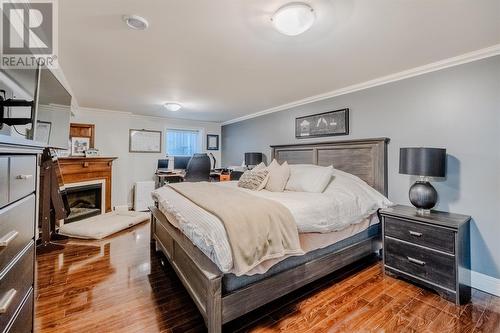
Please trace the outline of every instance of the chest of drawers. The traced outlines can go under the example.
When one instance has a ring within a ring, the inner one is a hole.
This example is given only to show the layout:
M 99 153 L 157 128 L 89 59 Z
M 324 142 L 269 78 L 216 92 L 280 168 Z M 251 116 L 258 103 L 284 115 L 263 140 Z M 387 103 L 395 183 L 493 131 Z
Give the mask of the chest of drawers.
M 0 143 L 0 332 L 23 333 L 33 331 L 34 303 L 35 231 L 37 212 L 37 189 L 38 157 L 41 152 L 40 147 L 20 146 Z
M 381 211 L 383 227 L 384 270 L 387 274 L 402 278 L 434 290 L 447 299 L 459 304 L 468 303 L 471 294 L 470 283 L 470 233 L 469 228 L 470 216 L 433 211 L 425 215 L 419 215 L 414 207 L 396 206 Z

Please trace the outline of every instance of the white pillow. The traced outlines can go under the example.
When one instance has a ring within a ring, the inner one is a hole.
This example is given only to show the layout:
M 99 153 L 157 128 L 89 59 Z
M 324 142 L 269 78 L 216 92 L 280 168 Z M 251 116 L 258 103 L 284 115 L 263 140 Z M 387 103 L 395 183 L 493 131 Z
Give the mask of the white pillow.
M 295 165 L 290 165 L 290 176 L 285 188 L 285 190 L 291 191 L 319 193 L 323 192 L 329 183 L 332 177 L 333 170 L 332 166 L 325 167 L 309 164 L 299 164 Z
M 365 216 L 372 214 L 380 208 L 386 208 L 394 205 L 391 201 L 364 181 L 358 177 L 349 173 L 336 169 L 334 169 L 333 174 L 334 177 L 323 193 L 332 196 L 338 196 L 341 192 L 351 197 L 355 198 L 358 207 L 357 208 L 359 214 Z
M 274 159 L 271 164 L 267 168 L 269 172 L 268 175 L 268 179 L 266 184 L 265 189 L 272 192 L 283 192 L 284 190 L 290 175 L 290 168 L 286 161 L 281 165 Z

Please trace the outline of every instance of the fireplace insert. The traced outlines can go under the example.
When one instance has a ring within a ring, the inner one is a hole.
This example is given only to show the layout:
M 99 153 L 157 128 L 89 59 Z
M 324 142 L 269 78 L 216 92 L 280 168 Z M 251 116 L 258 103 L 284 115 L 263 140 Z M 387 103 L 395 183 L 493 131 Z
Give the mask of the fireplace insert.
M 102 184 L 93 184 L 89 185 L 86 185 L 70 187 L 66 189 L 67 196 L 70 209 L 70 213 L 65 220 L 65 223 L 69 223 L 84 219 L 101 214 L 102 212 Z

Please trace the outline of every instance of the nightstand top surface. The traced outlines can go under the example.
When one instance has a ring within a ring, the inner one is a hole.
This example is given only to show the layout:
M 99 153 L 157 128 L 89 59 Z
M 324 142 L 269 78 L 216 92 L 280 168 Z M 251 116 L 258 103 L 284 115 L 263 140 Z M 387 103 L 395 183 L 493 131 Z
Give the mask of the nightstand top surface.
M 413 207 L 401 205 L 397 205 L 392 207 L 386 208 L 381 210 L 380 213 L 384 215 L 408 219 L 451 228 L 459 228 L 463 224 L 469 221 L 471 218 L 470 216 L 439 211 L 432 210 L 429 214 L 422 215 L 417 213 L 417 209 Z

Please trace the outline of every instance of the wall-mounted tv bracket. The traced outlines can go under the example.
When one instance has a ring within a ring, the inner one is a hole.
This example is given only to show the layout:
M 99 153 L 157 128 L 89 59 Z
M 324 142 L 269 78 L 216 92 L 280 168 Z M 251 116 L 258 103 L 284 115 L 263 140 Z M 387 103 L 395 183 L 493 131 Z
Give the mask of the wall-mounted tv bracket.
M 34 101 L 30 101 L 26 100 L 9 98 L 10 99 L 5 99 L 5 91 L 1 89 L 0 94 L 0 124 L 5 124 L 9 126 L 18 125 L 26 125 L 32 122 L 34 107 Z M 13 118 L 5 117 L 5 108 L 9 108 L 12 107 L 30 107 L 31 109 L 30 114 L 30 118 Z

